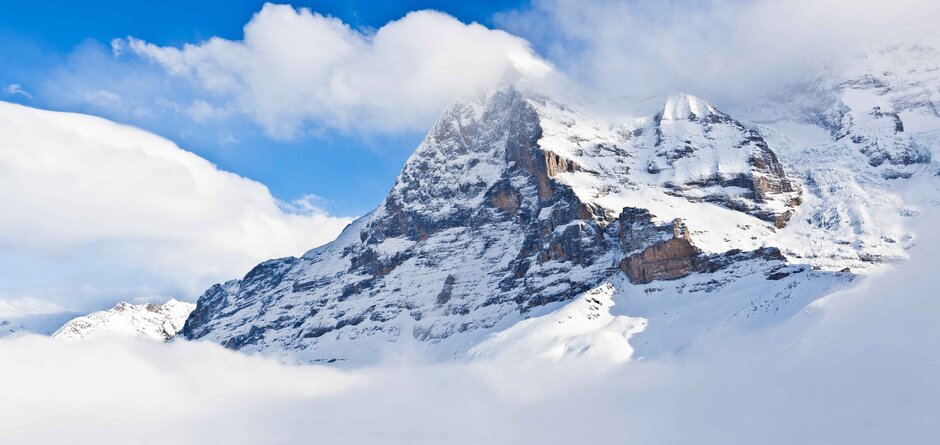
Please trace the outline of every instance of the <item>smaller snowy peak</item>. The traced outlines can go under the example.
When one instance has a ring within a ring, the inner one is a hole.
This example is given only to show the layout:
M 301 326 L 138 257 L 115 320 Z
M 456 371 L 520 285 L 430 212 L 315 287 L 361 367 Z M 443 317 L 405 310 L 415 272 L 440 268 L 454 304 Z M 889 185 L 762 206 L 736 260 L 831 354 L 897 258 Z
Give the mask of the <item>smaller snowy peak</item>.
M 194 304 L 171 299 L 163 305 L 149 304 L 132 304 L 125 302 L 120 302 L 111 309 L 92 313 L 88 315 L 75 318 L 64 325 L 51 336 L 61 340 L 72 341 L 102 334 L 123 335 L 141 337 L 163 341 L 170 339 L 182 328 L 191 312 L 196 308 Z
M 778 157 L 759 132 L 747 127 L 702 99 L 684 93 L 668 97 L 661 113 L 654 118 L 655 125 L 650 133 L 655 137 L 651 144 L 652 154 L 648 150 L 645 169 L 654 181 L 689 199 L 715 203 L 728 208 L 740 210 L 774 224 L 778 228 L 785 226 L 799 202 L 799 190 L 793 179 L 787 175 Z
M 720 114 L 716 108 L 706 101 L 697 97 L 683 93 L 676 93 L 669 96 L 668 97 L 662 111 L 659 116 L 660 121 L 692 120 L 716 114 Z

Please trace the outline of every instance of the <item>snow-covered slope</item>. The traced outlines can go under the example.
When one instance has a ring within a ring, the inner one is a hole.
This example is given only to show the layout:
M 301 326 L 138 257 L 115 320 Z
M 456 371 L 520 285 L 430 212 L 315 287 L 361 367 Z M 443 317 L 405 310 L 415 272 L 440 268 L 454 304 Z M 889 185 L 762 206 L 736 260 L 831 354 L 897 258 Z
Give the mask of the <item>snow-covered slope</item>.
M 585 293 L 556 310 L 518 322 L 510 328 L 494 334 L 471 349 L 468 355 L 473 358 L 523 359 L 538 358 L 558 360 L 570 357 L 593 357 L 603 360 L 628 361 L 635 351 L 628 340 L 645 329 L 647 321 L 641 318 L 615 314 L 612 309 L 616 304 L 613 298 L 617 290 L 611 283 L 606 283 Z
M 734 329 L 752 329 L 783 319 L 886 261 L 903 259 L 916 238 L 909 223 L 925 206 L 938 204 L 937 127 L 928 117 L 933 96 L 912 100 L 907 88 L 851 81 L 841 74 L 828 87 L 811 89 L 813 107 L 766 110 L 759 124 L 737 119 L 704 100 L 683 93 L 664 98 L 656 113 L 617 122 L 535 91 L 509 86 L 451 104 L 407 163 L 385 201 L 374 211 L 351 224 L 336 241 L 297 258 L 283 258 L 259 264 L 243 278 L 211 287 L 200 299 L 181 334 L 187 338 L 214 341 L 236 349 L 288 357 L 302 361 L 372 362 L 393 351 L 416 348 L 439 358 L 595 355 L 615 360 L 673 354 Z M 904 126 L 907 116 L 917 116 L 917 126 Z M 928 89 L 939 86 L 927 75 Z
M 719 341 L 727 333 L 757 329 L 789 318 L 816 300 L 851 285 L 858 277 L 852 273 L 817 271 L 806 265 L 794 266 L 772 259 L 768 261 L 742 261 L 716 272 L 690 275 L 679 279 L 633 285 L 626 276 L 613 276 L 610 281 L 565 303 L 547 309 L 490 336 L 470 349 L 468 357 L 474 359 L 496 359 L 509 361 L 591 359 L 603 362 L 619 362 L 641 357 L 660 357 L 673 355 L 708 342 Z
M 88 315 L 75 318 L 64 325 L 55 332 L 52 337 L 67 341 L 72 341 L 103 334 L 135 336 L 164 341 L 172 338 L 183 326 L 186 319 L 195 307 L 194 304 L 172 299 L 162 305 L 148 304 L 131 304 L 124 302 L 119 303 L 111 309 L 92 313 Z
M 807 211 L 783 234 L 779 243 L 789 256 L 834 268 L 839 267 L 833 259 L 853 263 L 852 267 L 863 267 L 873 262 L 907 259 L 906 251 L 915 241 L 915 234 L 910 232 L 909 219 L 921 213 L 921 208 L 937 198 L 933 180 L 940 171 L 936 160 L 940 154 L 940 92 L 940 39 L 922 38 L 881 46 L 863 54 L 846 66 L 832 67 L 804 84 L 796 85 L 768 101 L 758 102 L 749 113 L 759 129 L 777 149 L 781 157 L 800 169 L 807 192 Z

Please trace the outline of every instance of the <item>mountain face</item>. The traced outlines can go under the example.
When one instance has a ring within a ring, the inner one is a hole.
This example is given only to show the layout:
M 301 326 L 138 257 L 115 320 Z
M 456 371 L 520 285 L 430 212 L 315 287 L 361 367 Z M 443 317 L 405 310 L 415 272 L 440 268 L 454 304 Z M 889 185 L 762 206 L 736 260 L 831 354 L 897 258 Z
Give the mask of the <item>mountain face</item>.
M 88 315 L 75 318 L 64 325 L 51 335 L 54 338 L 67 341 L 73 341 L 103 334 L 134 336 L 163 341 L 170 339 L 182 328 L 188 316 L 196 308 L 194 304 L 172 299 L 162 305 L 148 304 L 131 304 L 124 302 L 119 303 L 111 309 L 92 313 Z
M 932 97 L 911 96 L 908 88 L 873 81 L 844 76 L 811 91 L 816 107 L 778 109 L 774 120 L 761 115 L 761 124 L 745 124 L 704 100 L 683 93 L 667 97 L 656 114 L 626 122 L 610 122 L 536 92 L 509 86 L 450 105 L 408 161 L 386 199 L 377 209 L 348 226 L 336 241 L 295 258 L 274 259 L 258 265 L 242 278 L 213 286 L 202 295 L 180 334 L 185 338 L 213 341 L 234 349 L 288 357 L 304 362 L 370 362 L 397 348 L 422 348 L 438 358 L 597 355 L 616 360 L 673 354 L 732 329 L 749 329 L 791 316 L 814 301 L 854 282 L 856 274 L 902 258 L 915 239 L 907 221 L 918 215 L 917 205 L 934 205 L 901 197 L 915 183 L 935 198 L 938 168 L 931 160 L 940 124 Z M 904 123 L 912 112 L 917 116 L 916 132 Z

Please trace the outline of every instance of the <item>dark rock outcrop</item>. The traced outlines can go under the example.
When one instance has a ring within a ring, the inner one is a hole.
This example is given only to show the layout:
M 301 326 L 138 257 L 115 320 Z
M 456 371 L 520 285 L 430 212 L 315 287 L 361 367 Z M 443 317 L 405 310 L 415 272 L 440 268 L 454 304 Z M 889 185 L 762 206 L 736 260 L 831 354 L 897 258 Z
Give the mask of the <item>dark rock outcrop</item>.
M 621 262 L 621 268 L 634 284 L 644 284 L 656 280 L 670 280 L 684 277 L 694 272 L 703 271 L 701 250 L 692 245 L 688 239 L 682 238 L 672 238 L 649 247 L 638 253 L 630 256 Z
M 771 260 L 786 261 L 778 248 L 763 248 L 748 252 L 733 250 L 719 254 L 707 254 L 693 244 L 691 233 L 683 220 L 676 218 L 671 225 L 672 238 L 656 242 L 635 253 L 628 249 L 636 246 L 631 245 L 623 250 L 629 254 L 620 262 L 620 268 L 634 284 L 644 284 L 659 280 L 672 280 L 682 278 L 694 273 L 713 272 L 724 268 L 736 262 L 759 258 Z M 648 233 L 662 233 L 670 230 L 670 226 L 655 227 L 640 227 Z M 641 215 L 640 220 L 648 218 L 648 214 L 644 215 L 635 209 L 625 209 L 625 215 Z

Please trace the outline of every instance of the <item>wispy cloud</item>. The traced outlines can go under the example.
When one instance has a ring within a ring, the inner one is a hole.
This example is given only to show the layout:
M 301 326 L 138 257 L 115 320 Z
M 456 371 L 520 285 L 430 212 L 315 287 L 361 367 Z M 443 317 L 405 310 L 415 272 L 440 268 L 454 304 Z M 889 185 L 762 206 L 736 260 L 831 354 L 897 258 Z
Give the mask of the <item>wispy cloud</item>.
M 17 297 L 12 299 L 0 299 L 0 319 L 20 318 L 28 316 L 54 314 L 68 311 L 63 306 L 46 301 L 38 298 L 30 297 Z
M 18 95 L 26 97 L 31 99 L 33 96 L 23 89 L 22 85 L 17 83 L 13 83 L 6 86 L 3 91 L 8 96 L 14 96 Z
M 123 109 L 123 102 L 120 96 L 117 94 L 107 90 L 99 89 L 92 91 L 87 91 L 83 93 L 83 100 L 88 103 L 102 108 L 113 109 Z
M 717 102 L 752 100 L 791 82 L 803 80 L 825 64 L 838 65 L 841 60 L 854 56 L 868 45 L 914 34 L 936 32 L 936 18 L 940 16 L 940 3 L 930 0 L 898 0 L 887 6 L 880 0 L 859 0 L 849 4 L 839 0 L 797 0 L 783 2 L 772 0 L 709 1 L 687 0 L 668 0 L 652 2 L 621 0 L 574 1 L 570 0 L 536 0 L 529 8 L 500 15 L 496 21 L 504 28 L 533 42 L 544 55 L 572 78 L 599 91 L 602 95 L 645 97 L 677 90 L 697 94 Z

